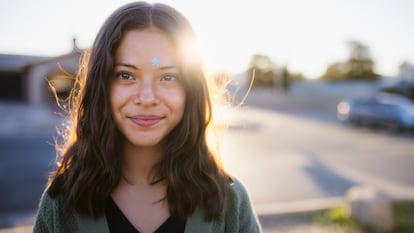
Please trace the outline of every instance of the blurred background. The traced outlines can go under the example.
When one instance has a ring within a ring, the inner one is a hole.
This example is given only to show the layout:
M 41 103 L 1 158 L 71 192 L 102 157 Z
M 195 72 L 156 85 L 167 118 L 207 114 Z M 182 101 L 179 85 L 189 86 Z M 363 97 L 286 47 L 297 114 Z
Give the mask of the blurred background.
M 221 159 L 227 169 L 244 182 L 250 192 L 253 203 L 260 216 L 266 216 L 336 207 L 346 202 L 349 191 L 352 187 L 369 186 L 393 200 L 414 200 L 414 29 L 414 2 L 410 0 L 313 0 L 197 1 L 163 0 L 183 13 L 191 22 L 198 36 L 198 48 L 204 58 L 207 73 L 218 82 L 227 83 L 228 96 L 234 105 L 219 114 L 228 126 L 221 144 Z M 0 230 L 18 226 L 31 226 L 40 196 L 45 186 L 48 173 L 54 169 L 56 156 L 53 145 L 57 127 L 62 125 L 66 115 L 57 107 L 51 88 L 55 88 L 60 99 L 67 97 L 72 86 L 82 51 L 90 47 L 98 30 L 104 21 L 116 8 L 130 1 L 42 0 L 2 0 L 0 6 Z M 271 220 L 260 218 L 265 226 Z

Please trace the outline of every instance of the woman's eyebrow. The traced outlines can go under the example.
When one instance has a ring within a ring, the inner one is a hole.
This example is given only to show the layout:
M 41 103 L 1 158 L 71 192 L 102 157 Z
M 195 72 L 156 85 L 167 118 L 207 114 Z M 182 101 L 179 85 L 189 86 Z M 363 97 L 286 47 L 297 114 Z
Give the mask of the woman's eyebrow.
M 139 70 L 139 68 L 131 64 L 120 62 L 119 63 L 115 63 L 114 67 L 119 66 L 123 66 L 129 68 L 136 69 L 134 70 Z
M 135 69 L 136 70 L 140 70 L 140 68 L 134 65 L 127 63 L 119 62 L 114 64 L 115 68 L 117 66 L 123 66 L 129 68 Z M 178 69 L 178 66 L 174 65 L 167 65 L 165 66 L 161 66 L 157 68 L 161 70 L 174 69 Z
M 160 66 L 159 68 L 160 70 L 173 69 L 178 69 L 178 67 L 174 65 L 171 65 L 167 66 Z

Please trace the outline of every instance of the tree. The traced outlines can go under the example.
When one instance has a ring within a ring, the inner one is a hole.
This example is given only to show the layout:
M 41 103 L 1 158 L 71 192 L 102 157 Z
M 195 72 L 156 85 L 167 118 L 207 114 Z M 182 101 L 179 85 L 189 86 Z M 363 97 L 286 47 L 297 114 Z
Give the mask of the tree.
M 268 87 L 272 87 L 275 85 L 274 80 L 274 65 L 270 58 L 268 56 L 256 54 L 251 59 L 249 67 L 249 71 L 250 81 L 253 81 L 253 86 L 256 87 L 261 86 Z
M 352 79 L 359 79 L 372 80 L 376 79 L 380 76 L 374 72 L 374 63 L 371 57 L 370 52 L 368 47 L 357 41 L 348 41 L 347 43 L 350 49 L 350 53 L 349 58 L 347 62 L 348 69 L 347 78 Z
M 371 57 L 370 52 L 368 47 L 361 43 L 357 41 L 348 41 L 347 44 L 350 50 L 349 53 L 349 58 L 344 62 L 337 62 L 330 64 L 322 77 L 323 80 L 335 81 L 344 80 L 376 80 L 379 76 L 374 70 L 374 63 Z
M 345 63 L 339 62 L 335 62 L 337 63 L 333 63 L 328 66 L 327 69 L 322 77 L 323 80 L 330 81 L 335 81 L 344 80 L 346 79 L 347 67 Z

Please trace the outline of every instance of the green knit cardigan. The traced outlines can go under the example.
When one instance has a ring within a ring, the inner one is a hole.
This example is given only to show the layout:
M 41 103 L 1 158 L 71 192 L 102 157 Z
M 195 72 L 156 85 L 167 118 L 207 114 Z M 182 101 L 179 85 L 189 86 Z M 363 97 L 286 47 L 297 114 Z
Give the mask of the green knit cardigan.
M 208 222 L 204 220 L 204 214 L 201 208 L 197 209 L 189 218 L 186 223 L 185 233 L 261 233 L 261 227 L 252 207 L 248 194 L 243 185 L 238 180 L 235 179 L 228 185 L 224 207 L 218 219 L 213 221 Z M 41 198 L 33 232 L 36 233 L 77 233 L 110 233 L 105 216 L 97 220 L 94 220 L 80 216 L 75 213 L 63 215 L 63 201 L 59 199 L 52 199 L 45 191 Z

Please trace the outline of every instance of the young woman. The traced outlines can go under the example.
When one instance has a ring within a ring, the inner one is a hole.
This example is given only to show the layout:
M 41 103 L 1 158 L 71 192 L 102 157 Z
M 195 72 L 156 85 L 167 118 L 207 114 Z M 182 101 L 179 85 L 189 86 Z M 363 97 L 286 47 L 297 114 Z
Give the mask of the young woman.
M 198 232 L 244 232 L 249 233 L 260 232 L 260 227 L 245 189 L 236 179 L 231 177 L 219 166 L 206 142 L 206 130 L 211 118 L 211 105 L 207 86 L 200 61 L 191 46 L 194 36 L 189 22 L 176 10 L 166 5 L 137 2 L 122 6 L 112 14 L 103 25 L 80 71 L 79 81 L 72 92 L 71 111 L 71 127 L 67 132 L 64 145 L 60 149 L 62 160 L 57 170 L 51 177 L 47 188 L 41 199 L 34 230 L 39 233 L 46 232 L 124 232 L 156 233 L 169 232 Z

